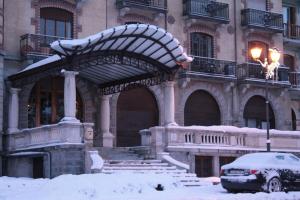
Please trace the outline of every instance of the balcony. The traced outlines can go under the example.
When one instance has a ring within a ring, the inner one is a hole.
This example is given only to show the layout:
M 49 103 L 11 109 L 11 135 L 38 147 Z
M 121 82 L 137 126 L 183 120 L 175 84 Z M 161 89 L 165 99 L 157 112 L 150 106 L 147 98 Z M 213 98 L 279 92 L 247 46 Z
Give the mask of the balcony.
M 65 144 L 83 144 L 86 140 L 87 135 L 93 134 L 93 124 L 89 123 L 79 123 L 61 122 L 61 123 L 49 125 L 45 125 L 40 127 L 24 129 L 20 130 L 17 132 L 6 135 L 6 150 L 11 151 L 22 151 L 20 150 L 39 148 L 46 146 Z
M 300 72 L 290 72 L 289 75 L 289 80 L 293 89 L 294 88 L 300 89 Z
M 50 48 L 50 44 L 55 41 L 61 39 L 69 39 L 71 38 L 67 38 L 52 36 L 47 35 L 31 34 L 26 34 L 20 37 L 20 54 L 23 60 L 24 59 L 29 59 L 34 61 L 35 62 L 45 58 L 51 55 L 52 55 L 51 49 Z
M 204 126 L 175 126 L 173 127 L 152 127 L 149 129 L 151 138 L 157 146 L 152 147 L 153 152 L 158 152 L 164 148 L 170 151 L 181 151 L 179 152 L 188 151 L 199 152 L 199 150 L 217 150 L 225 152 L 228 150 L 233 151 L 237 150 L 240 154 L 241 151 L 264 151 L 266 148 L 266 130 L 251 128 L 241 128 L 230 126 L 212 126 L 208 127 Z M 300 139 L 299 131 L 290 131 L 270 130 L 270 134 L 272 143 L 272 149 L 275 151 L 293 151 L 300 148 L 300 143 L 296 143 L 294 139 Z M 162 141 L 162 135 L 164 135 L 166 139 Z
M 153 17 L 153 16 L 150 15 L 154 15 L 154 19 L 155 18 L 157 17 L 156 14 L 165 14 L 167 11 L 167 0 L 116 0 L 116 6 L 119 10 L 120 8 L 120 15 L 123 16 L 127 14 L 131 14 L 133 13 L 140 14 L 142 13 L 151 17 Z M 141 12 L 142 9 L 145 12 Z
M 217 2 L 209 0 L 184 0 L 183 3 L 183 15 L 190 19 L 199 19 L 212 21 L 217 23 L 221 23 L 228 24 L 229 22 L 229 4 Z
M 241 21 L 242 26 L 247 26 L 248 28 L 259 29 L 266 31 L 279 33 L 283 32 L 283 15 L 281 14 L 273 13 L 259 10 L 251 9 L 245 9 L 241 11 L 242 18 Z
M 208 78 L 214 79 L 217 77 L 221 79 L 225 79 L 229 80 L 236 79 L 236 63 L 232 61 L 220 60 L 212 58 L 193 56 L 194 59 L 188 68 L 183 74 L 187 77 L 194 77 L 196 78 L 205 77 L 205 79 L 210 79 Z
M 264 83 L 265 81 L 265 74 L 261 65 L 260 64 L 252 63 L 246 63 L 239 65 L 237 68 L 237 77 L 240 82 L 247 82 L 260 83 Z M 279 85 L 283 85 L 290 86 L 289 79 L 289 68 L 284 67 L 280 67 L 278 70 L 278 77 L 275 77 L 273 81 L 272 80 L 272 84 Z
M 284 27 L 284 33 L 283 31 L 284 39 L 284 45 L 289 46 L 293 48 L 299 48 L 300 44 L 300 27 L 299 25 L 291 24 L 286 24 L 285 22 Z

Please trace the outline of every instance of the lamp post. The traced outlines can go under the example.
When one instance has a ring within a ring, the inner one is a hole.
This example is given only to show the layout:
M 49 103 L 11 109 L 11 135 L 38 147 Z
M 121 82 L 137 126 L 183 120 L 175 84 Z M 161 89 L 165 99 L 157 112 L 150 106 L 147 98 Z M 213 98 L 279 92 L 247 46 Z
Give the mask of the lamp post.
M 270 79 L 274 78 L 274 73 L 276 69 L 277 71 L 280 65 L 279 61 L 280 57 L 280 53 L 278 49 L 276 48 L 270 48 L 269 50 L 271 61 L 272 62 L 268 63 L 268 59 L 266 58 L 265 57 L 263 62 L 259 59 L 263 48 L 255 47 L 254 48 L 250 50 L 252 58 L 260 63 L 263 68 L 265 72 L 265 91 L 266 107 L 266 111 L 267 131 L 267 142 L 266 140 L 267 147 L 267 151 L 270 152 L 271 148 L 271 144 L 269 131 L 270 127 L 269 116 L 269 108 L 268 89 L 268 79 Z M 278 77 L 277 75 L 276 78 Z

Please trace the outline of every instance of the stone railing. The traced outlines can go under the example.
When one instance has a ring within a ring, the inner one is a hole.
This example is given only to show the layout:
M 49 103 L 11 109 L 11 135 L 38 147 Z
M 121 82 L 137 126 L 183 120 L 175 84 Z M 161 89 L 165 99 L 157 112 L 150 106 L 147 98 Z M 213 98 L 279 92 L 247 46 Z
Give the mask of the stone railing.
M 266 147 L 266 130 L 264 130 L 253 128 L 239 128 L 231 126 L 213 126 L 209 127 L 201 126 L 192 126 L 188 127 L 176 126 L 171 127 L 153 127 L 148 130 L 152 133 L 143 136 L 148 137 L 149 145 L 151 145 L 152 153 L 155 154 L 168 150 L 169 147 L 174 148 L 187 148 L 187 150 L 191 148 L 212 149 L 212 148 L 219 149 L 232 150 L 230 149 L 245 151 L 251 150 L 256 151 L 264 151 Z M 271 146 L 272 150 L 289 152 L 300 151 L 300 131 L 288 131 L 270 130 Z
M 65 122 L 61 122 L 61 123 L 33 128 L 20 130 L 20 131 L 6 135 L 6 149 L 9 151 L 15 151 L 52 145 L 65 143 L 70 144 L 78 144 L 91 143 L 93 138 L 93 123 L 79 123 Z

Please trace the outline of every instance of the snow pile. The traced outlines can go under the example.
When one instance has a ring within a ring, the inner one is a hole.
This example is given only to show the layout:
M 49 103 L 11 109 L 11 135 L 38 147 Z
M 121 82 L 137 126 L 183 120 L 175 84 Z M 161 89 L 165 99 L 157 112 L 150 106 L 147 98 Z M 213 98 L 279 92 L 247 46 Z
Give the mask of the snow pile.
M 300 199 L 300 192 L 290 192 L 287 194 L 282 192 L 269 194 L 263 193 L 249 194 L 251 193 L 233 194 L 227 193 L 220 184 L 215 186 L 189 187 L 183 187 L 176 179 L 166 175 L 160 175 L 149 173 L 145 174 L 123 173 L 118 173 L 114 174 L 96 174 L 74 175 L 63 175 L 51 180 L 47 179 L 42 179 L 16 178 L 0 177 L 0 200 L 31 200 L 35 199 L 40 200 L 151 200 L 155 199 L 160 200 L 238 200 L 242 199 L 253 200 L 293 200 Z M 164 190 L 160 191 L 156 190 L 158 184 L 161 184 Z

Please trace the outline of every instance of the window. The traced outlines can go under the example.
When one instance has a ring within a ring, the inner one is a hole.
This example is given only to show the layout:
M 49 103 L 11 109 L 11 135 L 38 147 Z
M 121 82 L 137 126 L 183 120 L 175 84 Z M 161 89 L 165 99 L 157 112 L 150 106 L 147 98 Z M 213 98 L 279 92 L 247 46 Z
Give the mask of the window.
M 295 7 L 283 6 L 283 23 L 290 24 L 295 24 L 296 20 L 296 11 Z
M 73 36 L 72 25 L 73 27 L 73 14 L 67 11 L 61 9 L 55 8 L 41 8 L 40 15 L 40 34 L 44 35 L 55 36 L 65 38 L 72 38 Z
M 284 54 L 284 65 L 290 69 L 290 71 L 295 71 L 294 58 L 293 56 L 286 54 Z
M 268 52 L 269 50 L 268 51 L 269 47 L 268 44 L 258 41 L 250 41 L 248 44 L 248 58 L 250 62 L 258 62 L 254 60 L 253 59 L 251 55 L 250 50 L 255 47 L 261 48 L 262 50 L 262 51 L 261 55 L 259 59 L 263 62 L 266 57 L 269 61 L 270 60 Z
M 57 123 L 64 117 L 64 95 L 63 91 L 64 86 L 64 82 L 63 78 L 60 77 L 48 78 L 38 81 L 32 90 L 30 98 L 28 104 L 28 127 L 30 128 L 42 125 Z M 83 114 L 82 110 L 82 102 L 80 97 L 77 91 L 76 104 L 76 117 L 82 121 Z
M 195 56 L 206 57 L 212 58 L 213 56 L 213 37 L 209 35 L 202 33 L 191 33 L 191 54 Z

